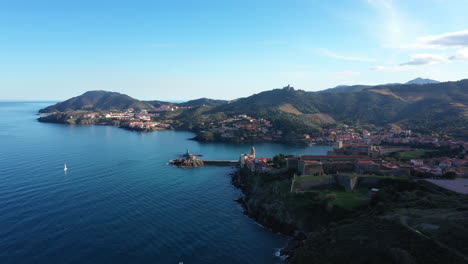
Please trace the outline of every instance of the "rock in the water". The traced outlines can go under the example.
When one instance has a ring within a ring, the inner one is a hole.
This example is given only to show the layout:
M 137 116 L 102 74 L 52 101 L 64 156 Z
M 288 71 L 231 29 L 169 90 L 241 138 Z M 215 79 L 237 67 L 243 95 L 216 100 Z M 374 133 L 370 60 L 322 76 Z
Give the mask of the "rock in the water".
M 172 160 L 171 163 L 172 164 L 180 168 L 195 168 L 204 166 L 204 162 L 202 160 L 198 159 L 192 159 L 180 158 L 178 159 Z

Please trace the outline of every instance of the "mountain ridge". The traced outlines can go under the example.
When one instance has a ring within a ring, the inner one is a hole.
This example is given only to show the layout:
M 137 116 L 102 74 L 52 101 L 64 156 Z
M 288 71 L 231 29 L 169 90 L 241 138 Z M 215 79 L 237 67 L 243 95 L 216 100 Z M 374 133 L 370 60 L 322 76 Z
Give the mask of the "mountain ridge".
M 468 79 L 452 82 L 421 84 L 411 84 L 368 86 L 354 92 L 343 93 L 335 92 L 314 92 L 295 89 L 289 86 L 282 88 L 265 91 L 246 97 L 230 101 L 208 99 L 204 98 L 193 100 L 183 103 L 167 103 L 173 105 L 183 106 L 184 108 L 166 117 L 184 123 L 184 127 L 192 127 L 203 120 L 222 118 L 229 116 L 244 114 L 257 118 L 264 118 L 270 120 L 275 126 L 285 128 L 286 132 L 297 133 L 307 133 L 318 130 L 321 126 L 332 123 L 367 124 L 382 126 L 396 125 L 426 133 L 451 133 L 458 136 L 465 136 L 468 129 Z M 123 110 L 130 107 L 137 109 L 152 109 L 167 102 L 157 101 L 141 101 L 119 93 L 100 91 L 91 91 L 52 106 L 39 110 L 40 113 L 80 110 Z
M 416 78 L 405 83 L 391 83 L 375 85 L 339 85 L 332 88 L 325 89 L 317 92 L 354 92 L 361 91 L 368 88 L 382 86 L 404 85 L 413 84 L 417 84 L 421 85 L 439 83 L 441 82 L 434 80 L 430 79 L 426 79 L 419 77 Z
M 419 77 L 416 78 L 405 83 L 406 84 L 417 84 L 422 85 L 427 84 L 440 83 L 439 81 L 430 79 L 426 79 Z
M 133 108 L 137 110 L 150 110 L 154 108 L 157 108 L 163 105 L 175 105 L 184 107 L 207 106 L 217 106 L 228 103 L 229 101 L 204 98 L 196 99 L 180 103 L 174 103 L 156 100 L 138 100 L 127 95 L 115 92 L 100 90 L 91 90 L 79 95 L 39 110 L 39 113 L 66 112 L 67 111 L 110 111 L 114 110 L 118 111 L 130 108 Z

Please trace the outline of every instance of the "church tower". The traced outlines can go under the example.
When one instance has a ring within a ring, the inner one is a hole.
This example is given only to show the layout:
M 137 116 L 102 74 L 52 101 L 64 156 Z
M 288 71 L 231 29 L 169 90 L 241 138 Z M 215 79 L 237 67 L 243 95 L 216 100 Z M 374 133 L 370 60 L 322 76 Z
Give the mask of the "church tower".
M 252 145 L 251 150 L 251 155 L 254 159 L 256 156 L 256 151 L 254 147 Z

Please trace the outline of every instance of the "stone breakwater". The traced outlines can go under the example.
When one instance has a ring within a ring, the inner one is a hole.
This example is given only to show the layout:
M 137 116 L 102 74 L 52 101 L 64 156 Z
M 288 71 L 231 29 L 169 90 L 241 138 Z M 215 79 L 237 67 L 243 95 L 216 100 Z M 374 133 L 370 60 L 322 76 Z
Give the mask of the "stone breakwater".
M 169 163 L 180 168 L 196 168 L 206 166 L 228 166 L 235 167 L 239 165 L 239 161 L 223 160 L 206 160 L 196 159 L 178 158 L 180 159 L 171 160 Z

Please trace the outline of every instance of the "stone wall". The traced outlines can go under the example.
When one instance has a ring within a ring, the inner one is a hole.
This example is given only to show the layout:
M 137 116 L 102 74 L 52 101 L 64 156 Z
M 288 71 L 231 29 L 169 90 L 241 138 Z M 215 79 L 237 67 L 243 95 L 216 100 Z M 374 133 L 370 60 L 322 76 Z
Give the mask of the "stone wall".
M 358 184 L 361 186 L 374 186 L 378 184 L 381 180 L 381 178 L 371 177 L 360 176 L 358 180 Z
M 353 172 L 355 168 L 354 161 L 352 162 L 323 162 L 323 169 L 325 174 L 333 174 L 343 172 Z
M 273 169 L 266 171 L 268 174 L 276 174 L 285 173 L 289 170 L 286 166 L 285 168 L 277 169 Z
M 315 178 L 312 177 L 311 179 L 303 180 L 296 180 L 301 178 L 297 177 L 293 187 L 293 190 L 297 191 L 301 191 L 314 187 L 322 186 L 326 185 L 330 185 L 334 183 L 332 176 L 331 175 L 329 176 L 323 176 Z
M 339 175 L 333 175 L 334 182 L 335 184 L 343 187 L 347 190 L 354 190 L 354 189 L 357 184 L 358 180 L 358 176 L 352 175 L 343 175 L 337 174 Z
M 372 187 L 378 184 L 382 178 L 370 177 L 354 175 L 344 174 L 338 174 L 336 175 L 331 175 L 316 177 L 310 177 L 310 176 L 305 179 L 301 180 L 301 177 L 296 177 L 294 184 L 291 189 L 291 191 L 303 191 L 314 187 L 330 185 L 336 185 L 344 187 L 347 190 L 353 190 L 359 186 L 365 186 Z

